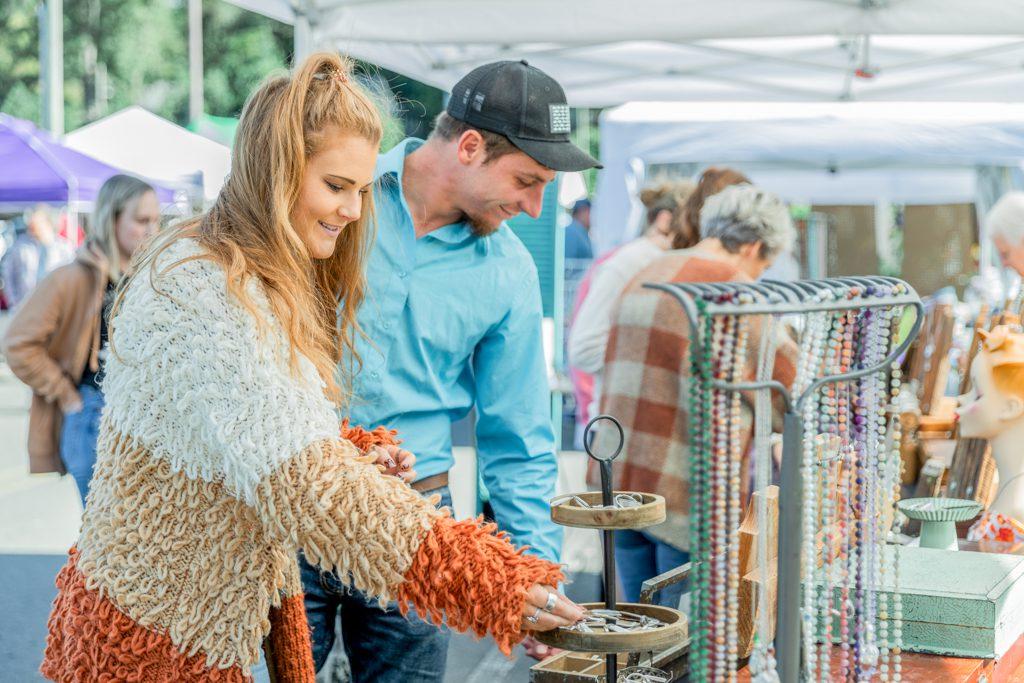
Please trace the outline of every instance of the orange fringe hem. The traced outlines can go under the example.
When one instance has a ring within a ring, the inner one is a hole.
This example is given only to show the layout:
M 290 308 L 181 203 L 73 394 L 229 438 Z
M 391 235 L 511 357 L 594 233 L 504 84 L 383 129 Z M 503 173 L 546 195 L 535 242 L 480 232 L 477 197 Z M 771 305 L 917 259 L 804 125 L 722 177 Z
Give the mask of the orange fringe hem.
M 559 565 L 524 553 L 525 548 L 515 549 L 494 523 L 483 524 L 482 519 L 455 521 L 446 516 L 438 518 L 421 544 L 403 582 L 397 589 L 397 598 L 403 615 L 413 606 L 421 617 L 440 625 L 444 619 L 450 628 L 460 631 L 472 631 L 480 638 L 490 633 L 502 652 L 510 656 L 513 647 L 527 634 L 520 629 L 527 590 L 536 583 L 554 586 L 565 579 Z
M 86 587 L 84 575 L 77 569 L 77 550 L 72 548 L 67 562 L 58 575 L 56 582 L 58 593 L 49 619 L 47 644 L 40 672 L 46 677 L 59 683 L 82 683 L 96 681 L 115 681 L 127 683 L 178 683 L 186 681 L 200 683 L 245 683 L 252 680 L 240 667 L 212 668 L 207 665 L 205 655 L 186 656 L 175 647 L 168 636 L 146 629 L 118 610 L 112 602 Z

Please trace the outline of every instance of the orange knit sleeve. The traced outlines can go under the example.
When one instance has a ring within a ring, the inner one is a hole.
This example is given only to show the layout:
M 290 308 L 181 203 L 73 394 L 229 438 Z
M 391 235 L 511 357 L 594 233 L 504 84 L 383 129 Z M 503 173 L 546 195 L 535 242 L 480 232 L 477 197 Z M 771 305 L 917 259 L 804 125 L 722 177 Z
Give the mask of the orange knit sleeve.
M 495 523 L 484 523 L 483 519 L 456 521 L 446 515 L 434 519 L 429 532 L 420 544 L 401 583 L 394 591 L 403 615 L 413 607 L 421 617 L 438 625 L 444 622 L 455 631 L 473 631 L 479 638 L 491 634 L 504 654 L 510 654 L 512 647 L 524 637 L 521 627 L 522 612 L 528 589 L 535 583 L 556 586 L 565 579 L 560 566 L 524 552 L 525 548 L 515 549 L 506 533 L 498 531 Z M 352 425 L 345 419 L 339 435 L 364 453 L 373 446 L 399 445 L 398 433 L 380 426 L 371 431 Z
M 398 601 L 404 614 L 413 606 L 420 616 L 440 625 L 444 618 L 449 627 L 458 631 L 472 631 L 480 637 L 490 634 L 504 654 L 509 655 L 513 646 L 526 635 L 521 630 L 522 610 L 527 598 L 527 590 L 535 583 L 555 586 L 565 579 L 560 566 L 546 560 L 524 553 L 525 548 L 516 549 L 509 541 L 506 533 L 497 531 L 497 526 L 482 519 L 455 521 L 448 516 L 435 519 L 430 531 L 419 547 L 411 566 L 397 590 Z

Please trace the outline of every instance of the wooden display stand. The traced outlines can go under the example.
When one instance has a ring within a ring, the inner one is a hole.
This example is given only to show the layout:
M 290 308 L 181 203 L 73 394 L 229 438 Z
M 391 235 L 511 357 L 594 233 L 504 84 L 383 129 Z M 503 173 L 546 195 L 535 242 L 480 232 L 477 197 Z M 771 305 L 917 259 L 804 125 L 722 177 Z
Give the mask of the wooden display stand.
M 950 362 L 949 353 L 952 347 L 956 321 L 952 305 L 940 304 L 935 306 L 928 312 L 922 325 L 921 333 L 910 349 L 904 364 L 906 381 L 916 383 L 918 387 L 918 396 L 922 415 L 931 415 L 943 400 L 950 372 Z
M 757 621 L 761 609 L 768 609 L 770 637 L 774 638 L 776 617 L 777 587 L 778 515 L 778 486 L 769 486 L 764 493 L 758 491 L 753 494 L 740 527 L 739 560 L 742 578 L 739 589 L 738 630 L 738 650 L 741 658 L 748 658 L 752 650 Z M 768 554 L 767 577 L 761 577 L 757 550 L 758 546 L 759 522 L 757 515 L 758 501 L 762 496 L 766 497 L 768 521 L 764 527 L 768 533 L 767 544 Z M 767 608 L 758 598 L 762 595 L 767 596 Z
M 650 604 L 618 603 L 614 551 L 614 531 L 618 529 L 633 529 L 649 527 L 664 522 L 666 515 L 664 498 L 653 494 L 614 491 L 612 479 L 612 461 L 622 452 L 625 442 L 622 425 L 611 415 L 599 415 L 589 422 L 584 433 L 584 447 L 589 457 L 599 463 L 602 491 L 571 494 L 552 501 L 551 520 L 560 525 L 602 530 L 604 570 L 603 577 L 605 600 L 603 605 L 593 604 L 584 605 L 589 611 L 604 608 L 605 614 L 594 614 L 594 622 L 582 630 L 564 627 L 535 633 L 537 641 L 553 647 L 582 653 L 604 653 L 603 677 L 610 683 L 616 682 L 621 653 L 651 653 L 678 645 L 688 640 L 687 617 L 679 610 Z M 618 443 L 612 452 L 594 452 L 595 425 L 603 421 L 609 422 L 603 429 L 615 428 L 606 434 L 618 433 Z M 629 613 L 631 625 L 623 628 L 624 619 L 616 623 L 599 620 L 621 612 Z M 643 625 L 646 617 L 656 620 Z M 561 661 L 569 665 L 567 657 Z

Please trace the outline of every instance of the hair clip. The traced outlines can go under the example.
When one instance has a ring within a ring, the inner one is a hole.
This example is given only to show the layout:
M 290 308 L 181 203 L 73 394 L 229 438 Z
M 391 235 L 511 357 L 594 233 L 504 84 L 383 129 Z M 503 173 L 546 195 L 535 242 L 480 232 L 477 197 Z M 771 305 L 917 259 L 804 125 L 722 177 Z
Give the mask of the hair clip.
M 350 81 L 348 74 L 347 74 L 341 70 L 333 69 L 328 72 L 321 72 L 314 75 L 314 78 L 318 80 L 325 80 L 330 79 L 336 82 L 340 86 L 348 85 Z

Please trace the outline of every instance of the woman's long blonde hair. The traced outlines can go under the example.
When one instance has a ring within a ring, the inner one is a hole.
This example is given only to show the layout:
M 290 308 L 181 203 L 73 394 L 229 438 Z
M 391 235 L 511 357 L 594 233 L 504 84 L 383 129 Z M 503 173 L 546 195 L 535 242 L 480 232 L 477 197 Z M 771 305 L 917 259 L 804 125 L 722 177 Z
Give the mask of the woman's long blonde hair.
M 340 404 L 349 398 L 352 374 L 359 363 L 354 341 L 359 332 L 356 316 L 365 291 L 364 267 L 370 243 L 373 218 L 372 192 L 364 195 L 361 217 L 342 230 L 331 258 L 314 260 L 290 220 L 308 159 L 320 149 L 325 136 L 335 131 L 362 137 L 377 147 L 382 136 L 382 120 L 368 93 L 353 80 L 352 61 L 333 53 L 316 53 L 292 73 L 268 78 L 247 100 L 240 119 L 232 157 L 231 172 L 210 211 L 155 241 L 139 261 L 153 265 L 158 254 L 182 237 L 194 237 L 208 253 L 196 258 L 209 258 L 226 270 L 228 291 L 265 327 L 275 323 L 263 319 L 244 287 L 251 278 L 263 286 L 273 314 L 288 336 L 293 372 L 301 355 L 311 360 L 325 383 L 328 396 Z M 337 364 L 343 357 L 348 361 L 338 375 Z

